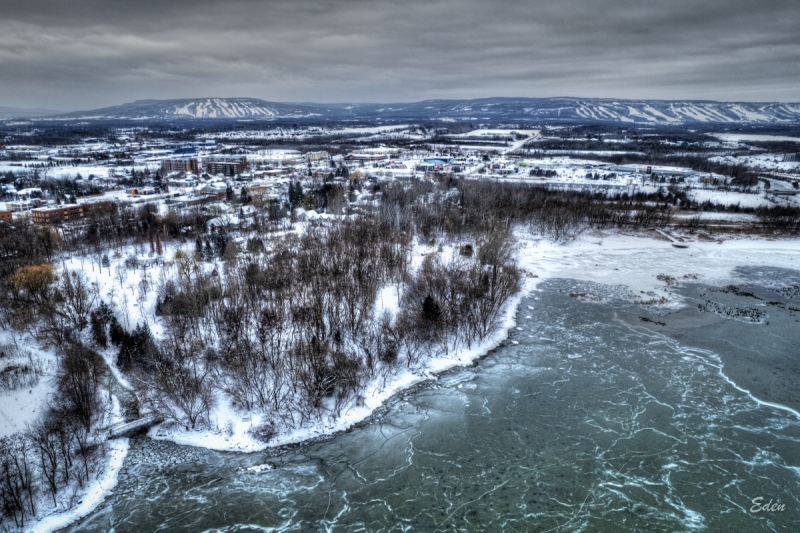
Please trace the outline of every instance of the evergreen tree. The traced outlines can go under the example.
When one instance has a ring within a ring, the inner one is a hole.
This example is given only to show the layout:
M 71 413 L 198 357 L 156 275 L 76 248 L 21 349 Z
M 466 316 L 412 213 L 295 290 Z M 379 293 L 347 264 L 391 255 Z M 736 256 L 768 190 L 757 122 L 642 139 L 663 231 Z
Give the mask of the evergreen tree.
M 220 258 L 224 255 L 226 246 L 229 240 L 227 234 L 223 231 L 220 230 L 213 233 L 212 236 L 213 243 L 215 255 Z
M 206 261 L 212 261 L 214 257 L 214 252 L 211 245 L 210 241 L 206 240 L 205 245 L 204 257 L 202 258 Z
M 224 261 L 228 262 L 233 261 L 236 259 L 238 252 L 238 248 L 235 242 L 231 241 L 228 241 L 225 247 L 222 257 Z
M 233 200 L 233 190 L 230 184 L 228 184 L 226 190 L 226 198 L 228 202 L 232 202 Z
M 104 268 L 110 268 L 110 262 L 109 258 L 107 254 L 103 254 L 101 261 L 101 266 Z
M 110 340 L 113 345 L 120 347 L 127 342 L 129 335 L 119 323 L 116 317 L 112 316 L 110 320 L 109 335 Z
M 294 209 L 302 204 L 303 198 L 303 192 L 302 185 L 298 182 L 290 182 L 289 191 L 289 202 L 290 208 Z
M 441 310 L 437 301 L 429 294 L 424 300 L 422 306 L 422 319 L 431 326 L 435 326 L 439 321 L 441 317 Z
M 101 300 L 98 306 L 98 312 L 100 316 L 106 323 L 110 323 L 114 318 L 114 314 L 112 310 L 105 302 Z
M 105 348 L 107 345 L 107 337 L 105 327 L 105 323 L 97 310 L 91 312 L 90 319 L 90 327 L 93 341 L 100 347 Z
M 141 356 L 145 355 L 149 347 L 149 343 L 153 342 L 153 338 L 151 332 L 147 323 L 143 322 L 144 323 L 138 324 L 131 336 L 132 343 L 137 355 Z
M 120 350 L 117 357 L 117 365 L 124 370 L 128 370 L 134 366 L 145 367 L 149 366 L 156 355 L 156 349 L 152 334 L 146 323 L 138 324 L 131 334 L 126 333 L 120 345 Z
M 203 257 L 203 245 L 202 241 L 199 236 L 198 236 L 196 240 L 195 252 L 195 256 L 197 260 L 201 260 Z

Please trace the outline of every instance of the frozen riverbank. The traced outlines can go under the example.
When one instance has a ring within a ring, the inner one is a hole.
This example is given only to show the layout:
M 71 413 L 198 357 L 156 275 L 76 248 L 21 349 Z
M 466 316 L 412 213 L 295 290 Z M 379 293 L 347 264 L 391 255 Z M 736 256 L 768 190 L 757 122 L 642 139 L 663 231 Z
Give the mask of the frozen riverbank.
M 632 236 L 611 232 L 585 234 L 569 244 L 559 244 L 518 231 L 518 264 L 524 271 L 522 290 L 504 306 L 499 328 L 480 343 L 467 348 L 462 346 L 445 356 L 423 358 L 419 364 L 394 374 L 374 378 L 365 389 L 362 402 L 348 407 L 337 417 L 327 417 L 314 424 L 298 429 L 279 427 L 276 436 L 267 444 L 257 441 L 250 433 L 250 429 L 262 423 L 263 415 L 256 413 L 242 413 L 224 401 L 220 403 L 212 416 L 213 429 L 191 431 L 176 427 L 156 426 L 149 431 L 150 438 L 223 451 L 255 452 L 268 448 L 293 444 L 346 431 L 371 416 L 374 411 L 399 392 L 457 366 L 470 365 L 503 342 L 515 324 L 515 317 L 520 300 L 535 290 L 539 282 L 556 277 L 603 283 L 614 282 L 619 288 L 620 294 L 630 301 L 646 307 L 674 309 L 683 305 L 682 298 L 665 279 L 712 281 L 728 277 L 737 264 L 761 264 L 789 268 L 800 263 L 800 242 L 796 239 L 771 240 L 739 238 L 722 241 L 692 241 L 687 249 L 673 248 L 671 243 L 647 231 Z
M 77 505 L 73 508 L 63 512 L 55 512 L 30 522 L 24 530 L 28 533 L 50 533 L 66 527 L 93 512 L 108 496 L 118 483 L 118 476 L 128 452 L 129 446 L 128 439 L 118 439 L 109 442 L 108 461 L 106 467 L 98 477 L 90 482 L 82 491 L 82 495 Z
M 567 245 L 559 245 L 524 234 L 519 234 L 519 265 L 527 271 L 523 288 L 504 308 L 501 328 L 479 345 L 453 352 L 447 357 L 423 360 L 423 364 L 385 380 L 372 382 L 364 395 L 364 404 L 351 407 L 337 419 L 299 430 L 283 431 L 269 445 L 255 441 L 248 433 L 249 428 L 260 421 L 254 414 L 243 418 L 240 412 L 219 410 L 217 416 L 238 420 L 232 432 L 222 429 L 192 432 L 155 428 L 150 432 L 153 438 L 217 450 L 255 452 L 266 448 L 298 443 L 344 432 L 367 419 L 382 405 L 402 391 L 424 381 L 437 379 L 436 375 L 454 367 L 469 365 L 503 342 L 517 325 L 519 302 L 537 288 L 539 283 L 552 278 L 564 278 L 616 287 L 613 294 L 639 306 L 649 309 L 673 310 L 686 306 L 682 296 L 663 276 L 681 280 L 701 280 L 706 283 L 735 278 L 734 267 L 744 264 L 790 268 L 800 264 L 800 247 L 797 240 L 775 240 L 735 239 L 722 242 L 691 242 L 689 249 L 676 249 L 668 242 L 647 235 L 629 236 L 609 233 L 586 235 Z M 578 299 L 603 299 L 607 295 L 584 293 L 577 285 L 572 291 Z M 535 293 L 527 305 L 532 316 L 537 305 Z
M 748 369 L 731 369 L 725 361 L 730 344 L 750 340 L 761 348 L 762 361 L 746 361 L 751 374 L 781 373 L 792 379 L 795 400 L 800 371 L 771 356 L 789 355 L 776 338 L 796 344 L 799 339 L 790 307 L 798 304 L 798 295 L 775 290 L 796 285 L 800 270 L 737 264 L 743 249 L 697 251 L 698 266 L 716 265 L 711 283 L 686 277 L 662 293 L 674 303 L 662 306 L 642 304 L 625 279 L 633 270 L 642 270 L 641 289 L 667 284 L 655 277 L 666 267 L 677 270 L 672 249 L 648 249 L 635 241 L 617 243 L 585 259 L 605 260 L 612 275 L 605 284 L 556 275 L 536 279 L 536 291 L 522 299 L 507 341 L 476 365 L 454 369 L 390 399 L 375 417 L 347 432 L 274 452 L 249 454 L 216 452 L 143 438 L 134 439 L 115 496 L 69 531 L 134 533 L 159 530 L 225 531 L 388 530 L 402 523 L 415 530 L 518 530 L 611 531 L 632 530 L 785 531 L 798 521 L 798 417 L 788 410 L 760 401 L 758 392 L 744 392 L 739 379 Z M 768 307 L 768 320 L 757 323 L 699 309 L 695 301 L 705 295 L 729 306 L 765 305 L 748 293 L 786 304 Z M 785 505 L 785 512 L 769 514 L 750 511 L 757 496 Z M 579 258 L 565 254 L 548 259 L 572 269 Z M 612 258 L 625 247 L 634 264 L 624 265 Z M 763 257 L 784 256 L 780 246 Z M 741 291 L 724 291 L 734 283 Z
M 480 342 L 468 347 L 461 346 L 446 355 L 435 357 L 423 357 L 417 365 L 386 376 L 378 376 L 369 382 L 361 395 L 364 400 L 357 405 L 351 405 L 337 417 L 328 417 L 316 424 L 297 429 L 284 426 L 278 427 L 276 436 L 268 443 L 258 442 L 249 431 L 263 422 L 265 415 L 258 413 L 240 413 L 227 402 L 219 404 L 211 418 L 217 427 L 213 429 L 188 430 L 178 427 L 156 426 L 150 429 L 148 436 L 156 440 L 165 440 L 184 445 L 197 446 L 220 451 L 255 452 L 270 448 L 301 443 L 308 440 L 344 432 L 367 419 L 388 400 L 400 392 L 427 380 L 436 379 L 438 374 L 458 366 L 470 365 L 496 347 L 507 338 L 509 330 L 515 326 L 515 317 L 520 300 L 535 288 L 536 279 L 525 277 L 521 291 L 507 302 L 501 312 L 500 327 Z

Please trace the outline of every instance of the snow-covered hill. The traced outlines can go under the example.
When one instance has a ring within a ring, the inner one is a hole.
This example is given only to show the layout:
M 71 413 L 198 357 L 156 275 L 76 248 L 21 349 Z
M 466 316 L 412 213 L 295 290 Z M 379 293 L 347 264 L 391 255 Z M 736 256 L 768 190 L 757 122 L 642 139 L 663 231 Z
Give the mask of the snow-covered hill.
M 562 98 L 492 98 L 473 100 L 432 100 L 413 103 L 391 104 L 312 104 L 278 103 L 249 98 L 202 98 L 179 100 L 143 100 L 98 110 L 72 113 L 51 117 L 51 120 L 262 120 L 313 118 L 327 120 L 435 120 L 464 121 L 487 120 L 527 120 L 535 122 L 591 122 L 663 125 L 719 124 L 800 124 L 800 103 L 756 103 L 697 101 L 629 100 Z
M 659 125 L 681 125 L 702 123 L 771 124 L 791 124 L 800 123 L 800 103 L 739 103 L 699 101 L 621 100 L 599 99 L 553 98 L 543 99 L 492 98 L 468 101 L 430 101 L 411 105 L 429 110 L 433 117 L 462 118 L 472 117 L 479 118 L 488 117 L 509 118 L 514 117 L 534 119 L 542 121 L 581 121 L 648 124 Z
M 236 118 L 269 117 L 279 116 L 279 112 L 275 109 L 262 104 L 257 101 L 242 99 L 224 99 L 214 98 L 189 101 L 183 104 L 175 103 L 164 107 L 161 113 L 196 118 Z
M 64 114 L 52 118 L 67 119 L 71 118 L 84 120 L 99 119 L 123 119 L 142 120 L 153 119 L 157 120 L 172 119 L 253 119 L 268 120 L 278 118 L 295 118 L 313 116 L 313 109 L 306 109 L 304 105 L 274 103 L 252 98 L 202 98 L 198 99 L 164 100 L 141 100 L 116 106 L 101 109 Z

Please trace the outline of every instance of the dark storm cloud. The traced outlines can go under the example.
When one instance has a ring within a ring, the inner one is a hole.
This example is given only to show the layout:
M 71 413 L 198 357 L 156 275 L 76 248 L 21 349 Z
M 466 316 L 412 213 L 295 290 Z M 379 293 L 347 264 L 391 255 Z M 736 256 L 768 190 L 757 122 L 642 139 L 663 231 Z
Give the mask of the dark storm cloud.
M 0 105 L 57 107 L 62 109 L 93 108 L 141 98 L 170 98 L 204 96 L 250 96 L 279 101 L 407 101 L 431 98 L 467 98 L 489 96 L 576 96 L 800 101 L 800 4 L 795 0 L 740 1 L 736 0 L 607 1 L 587 0 L 545 1 L 425 0 L 387 1 L 346 0 L 332 1 L 230 1 L 0 0 Z

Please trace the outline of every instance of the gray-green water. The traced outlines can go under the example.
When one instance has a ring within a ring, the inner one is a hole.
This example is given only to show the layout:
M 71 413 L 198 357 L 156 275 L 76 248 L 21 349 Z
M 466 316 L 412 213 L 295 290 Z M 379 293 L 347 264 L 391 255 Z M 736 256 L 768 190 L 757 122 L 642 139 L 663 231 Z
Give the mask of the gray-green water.
M 739 269 L 738 293 L 687 283 L 676 289 L 688 304 L 679 311 L 654 313 L 617 297 L 619 288 L 565 280 L 550 280 L 522 302 L 510 340 L 472 368 L 456 370 L 396 398 L 374 420 L 347 433 L 273 455 L 226 454 L 135 438 L 117 488 L 109 500 L 70 531 L 195 531 L 200 532 L 303 531 L 800 531 L 800 323 L 800 296 L 790 288 L 800 282 L 799 271 Z M 751 513 L 753 498 L 785 505 L 784 511 Z M 243 469 L 270 461 L 278 467 L 257 474 Z

